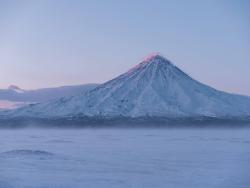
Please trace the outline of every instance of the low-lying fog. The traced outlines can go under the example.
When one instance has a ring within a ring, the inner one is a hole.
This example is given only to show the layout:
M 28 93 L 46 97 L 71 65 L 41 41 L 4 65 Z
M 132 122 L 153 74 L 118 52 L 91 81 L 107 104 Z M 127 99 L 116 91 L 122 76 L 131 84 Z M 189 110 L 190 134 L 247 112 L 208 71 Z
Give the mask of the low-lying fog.
M 62 129 L 20 129 L 18 130 L 0 130 L 0 188 L 113 188 L 200 188 L 250 188 L 250 129 Z

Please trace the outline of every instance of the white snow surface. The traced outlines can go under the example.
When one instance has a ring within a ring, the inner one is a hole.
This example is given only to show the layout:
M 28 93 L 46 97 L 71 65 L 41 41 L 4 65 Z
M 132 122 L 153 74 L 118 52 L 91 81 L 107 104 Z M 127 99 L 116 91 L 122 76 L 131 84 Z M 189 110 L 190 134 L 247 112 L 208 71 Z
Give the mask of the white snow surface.
M 142 129 L 134 130 L 117 129 L 97 130 L 78 129 L 74 130 L 54 130 L 50 129 L 42 130 L 36 129 L 32 130 L 28 129 L 20 130 L 0 130 L 0 188 L 250 188 L 250 131 L 241 129 L 227 129 L 223 130 L 209 129 L 186 130 L 172 129 L 146 130 Z
M 159 117 L 182 117 L 205 116 L 219 117 L 238 116 L 250 116 L 250 97 L 231 94 L 214 89 L 195 80 L 182 71 L 165 58 L 159 55 L 155 55 L 145 59 L 145 60 L 127 72 L 103 84 L 101 84 L 94 89 L 83 94 L 72 97 L 61 98 L 52 102 L 35 105 L 12 112 L 11 115 L 16 116 L 49 117 L 78 116 L 102 116 L 115 117 L 119 116 L 134 117 L 148 116 Z

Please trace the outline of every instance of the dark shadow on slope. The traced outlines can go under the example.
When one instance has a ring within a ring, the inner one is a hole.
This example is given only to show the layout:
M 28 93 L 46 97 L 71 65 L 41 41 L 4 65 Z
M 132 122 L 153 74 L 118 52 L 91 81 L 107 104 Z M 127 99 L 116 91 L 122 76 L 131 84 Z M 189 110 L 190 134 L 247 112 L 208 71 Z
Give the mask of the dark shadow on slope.
M 135 118 L 119 117 L 115 118 L 101 117 L 70 117 L 66 118 L 49 118 L 51 119 L 43 118 L 14 118 L 10 119 L 6 118 L 0 118 L 0 128 L 33 128 L 37 127 L 48 128 L 109 128 L 107 127 L 116 128 L 196 128 L 204 128 L 208 127 L 215 128 L 225 127 L 232 128 L 250 128 L 250 117 L 244 117 L 238 118 L 234 117 L 228 118 L 199 117 L 187 118 L 175 118 L 153 117 L 145 117 Z

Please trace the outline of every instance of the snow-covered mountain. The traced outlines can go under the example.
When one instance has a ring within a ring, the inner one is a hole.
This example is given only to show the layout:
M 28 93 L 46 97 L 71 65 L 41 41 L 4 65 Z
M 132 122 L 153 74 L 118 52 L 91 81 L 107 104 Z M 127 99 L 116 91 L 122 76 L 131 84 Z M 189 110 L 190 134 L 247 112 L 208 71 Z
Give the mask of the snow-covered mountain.
M 96 87 L 99 84 L 84 84 L 86 85 L 66 86 L 59 87 L 53 88 L 46 88 L 34 90 L 25 90 L 21 89 L 17 86 L 13 85 L 9 86 L 8 89 L 0 89 L 0 109 L 7 108 L 7 109 L 11 108 L 15 108 L 28 104 L 32 103 L 45 102 L 63 97 L 68 97 L 73 95 L 77 95 L 83 93 Z
M 159 55 L 154 55 L 149 57 L 125 73 L 105 83 L 101 84 L 95 88 L 83 94 L 72 97 L 61 98 L 52 102 L 29 106 L 15 111 L 10 114 L 14 116 L 33 117 L 69 117 L 88 116 L 92 117 L 96 116 L 101 117 L 178 117 L 195 117 L 199 116 L 220 117 L 238 117 L 250 115 L 250 97 L 231 94 L 214 89 L 195 80 L 182 71 L 165 58 Z

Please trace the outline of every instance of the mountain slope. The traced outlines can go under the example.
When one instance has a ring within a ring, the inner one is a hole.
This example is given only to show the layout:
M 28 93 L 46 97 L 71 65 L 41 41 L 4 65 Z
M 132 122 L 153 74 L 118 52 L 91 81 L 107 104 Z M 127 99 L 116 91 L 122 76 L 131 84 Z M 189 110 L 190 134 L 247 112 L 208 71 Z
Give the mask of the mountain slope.
M 218 117 L 239 116 L 246 116 L 250 115 L 250 97 L 230 94 L 222 92 L 200 83 L 193 79 L 183 72 L 162 56 L 155 55 L 148 58 L 127 72 L 81 95 L 67 98 L 62 98 L 53 102 L 35 105 L 15 111 L 12 115 L 17 116 L 42 117 L 88 116 L 115 117 L 121 116 L 132 117 L 142 117 L 146 116 L 155 117 L 185 117 L 208 116 Z

